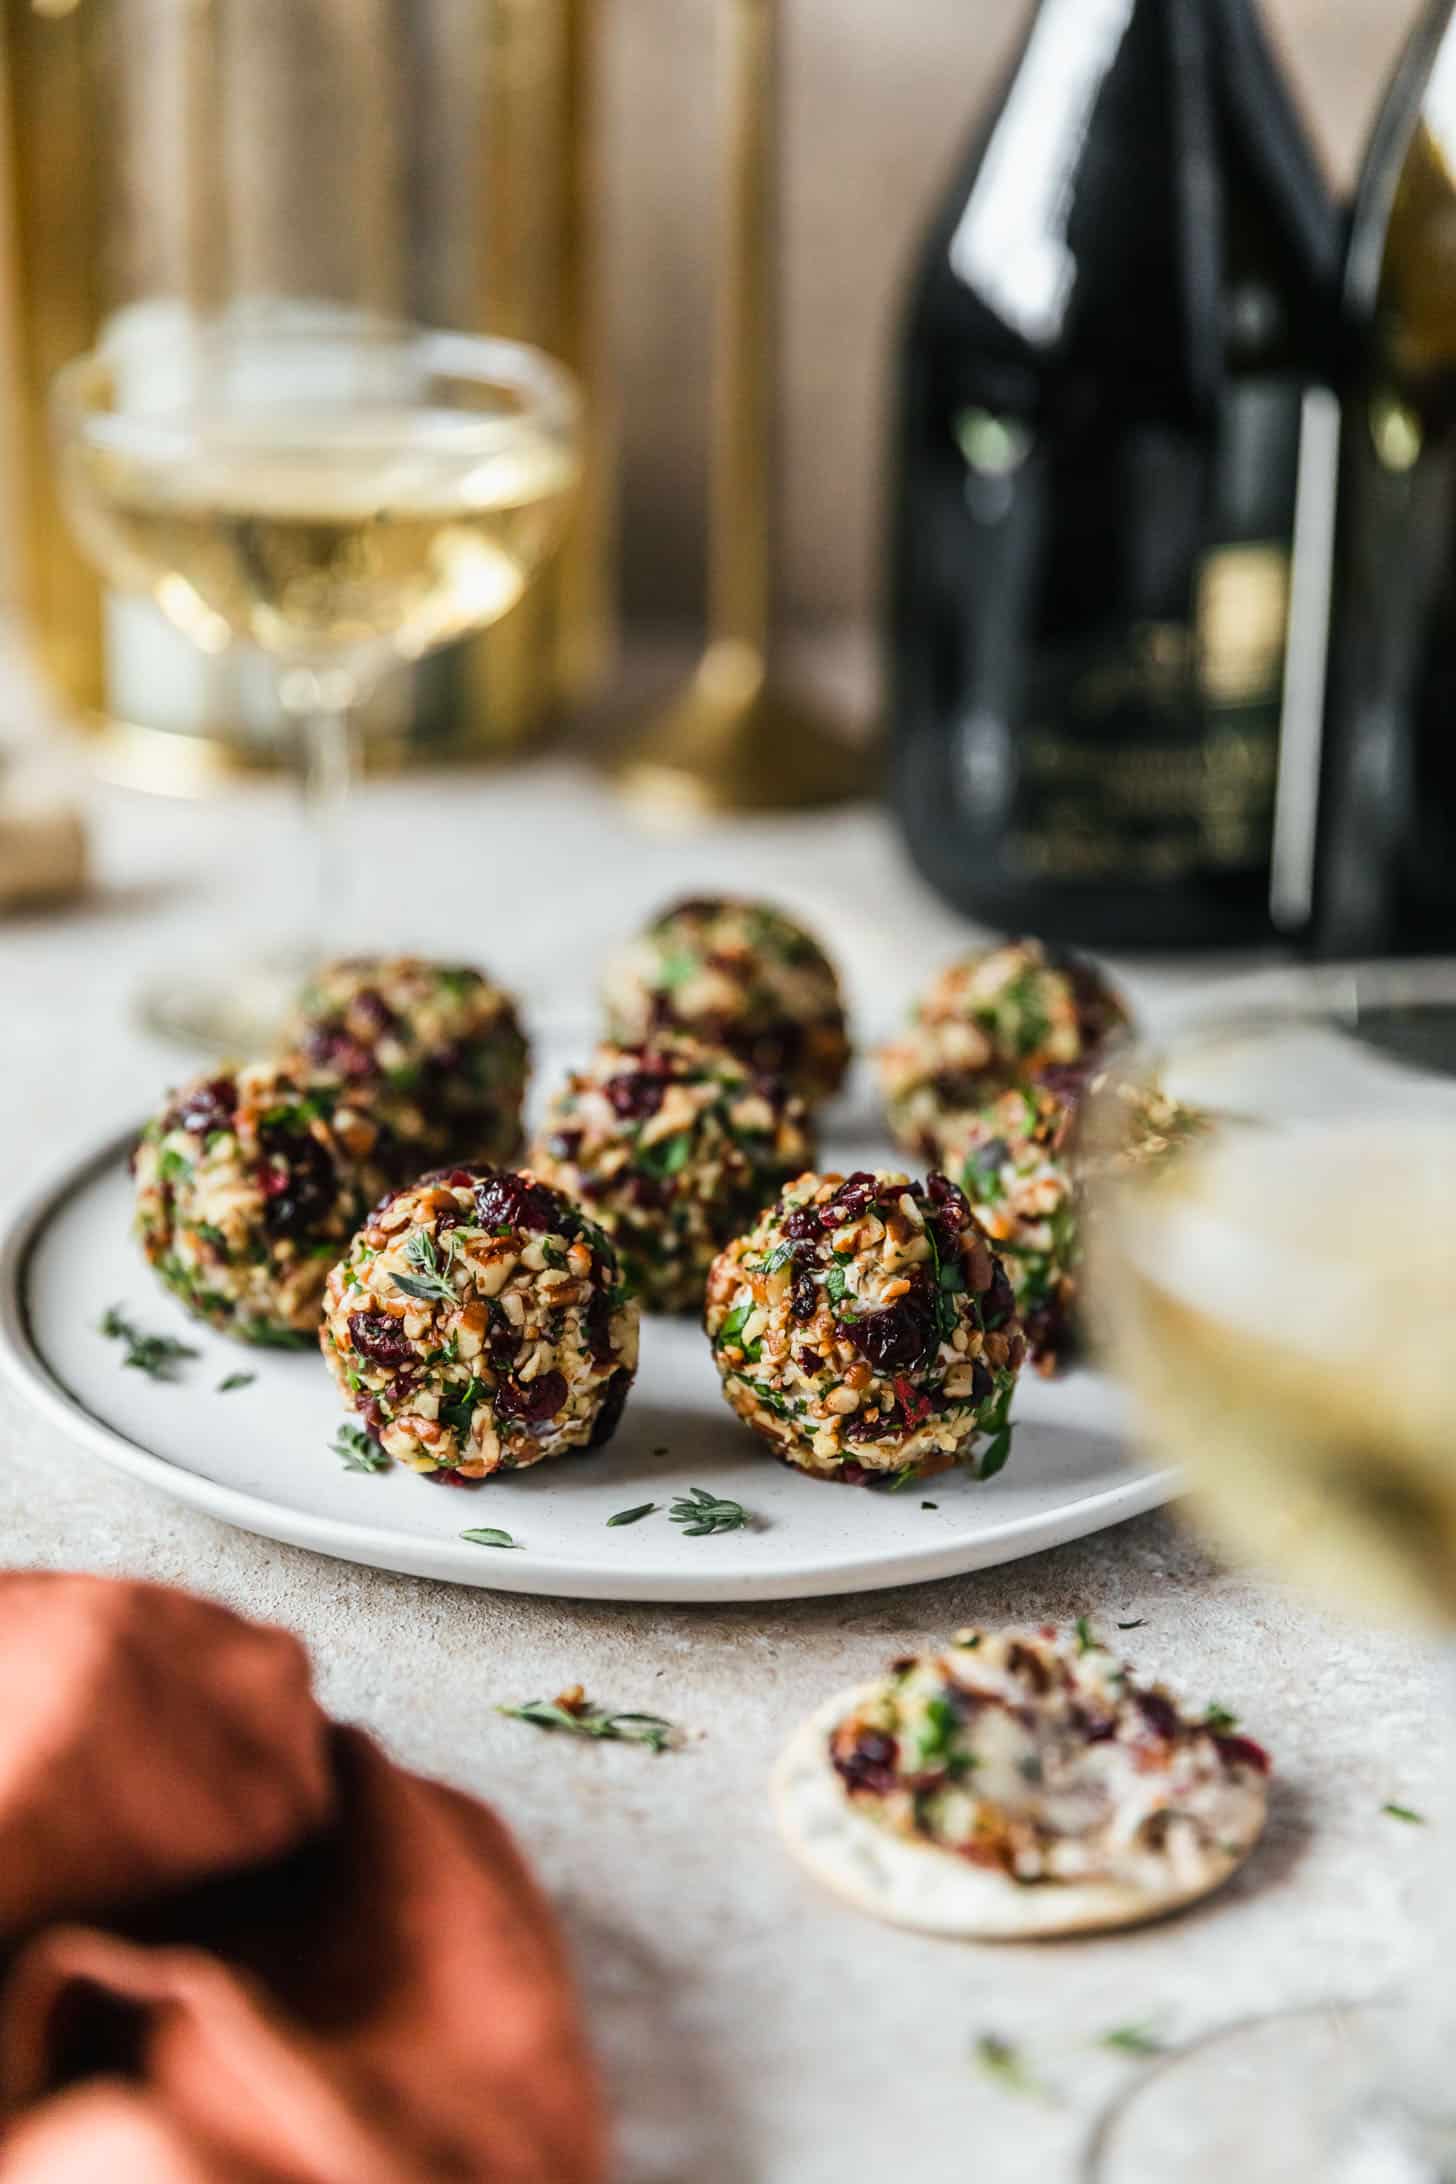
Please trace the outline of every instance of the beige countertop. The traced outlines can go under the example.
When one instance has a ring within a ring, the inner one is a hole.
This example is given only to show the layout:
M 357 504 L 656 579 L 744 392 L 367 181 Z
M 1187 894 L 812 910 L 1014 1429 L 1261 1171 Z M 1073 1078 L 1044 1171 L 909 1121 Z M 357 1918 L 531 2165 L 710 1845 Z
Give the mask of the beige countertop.
M 978 1577 L 855 1598 L 695 1610 L 529 1600 L 390 1577 L 259 1541 L 187 1512 L 70 1448 L 8 1391 L 0 1390 L 0 1514 L 7 1561 L 132 1572 L 191 1586 L 294 1628 L 311 1647 L 324 1700 L 407 1762 L 487 1796 L 519 1833 L 563 1910 L 620 2115 L 621 2175 L 632 2184 L 841 2184 L 850 2177 L 1071 2181 L 1095 2115 L 1146 2066 L 1096 2046 L 1113 2026 L 1151 2021 L 1177 2041 L 1271 2005 L 1370 1993 L 1398 1978 L 1414 1952 L 1413 1904 L 1437 1829 L 1402 1828 L 1380 1812 L 1388 1799 L 1438 1813 L 1441 1719 L 1434 1675 L 1417 1648 L 1315 1615 L 1268 1585 L 1219 1570 L 1168 1514 Z M 780 1852 L 765 1814 L 764 1774 L 789 1725 L 820 1696 L 966 1621 L 1087 1616 L 1145 1623 L 1125 1638 L 1129 1657 L 1187 1693 L 1232 1707 L 1278 1761 L 1270 1835 L 1243 1875 L 1204 1911 L 1126 1938 L 1021 1948 L 941 1945 L 869 1924 L 814 1893 Z M 358 825 L 366 894 L 353 939 L 444 949 L 498 965 L 538 1019 L 585 1022 L 601 948 L 668 893 L 725 885 L 773 892 L 832 932 L 867 1029 L 894 1018 L 899 996 L 966 933 L 911 877 L 881 816 L 868 810 L 718 829 L 688 840 L 632 832 L 590 779 L 548 758 L 504 774 L 422 779 L 370 789 Z M 0 923 L 1 1114 L 6 1188 L 141 1111 L 182 1063 L 135 1029 L 128 1006 L 137 981 L 182 948 L 246 949 L 291 934 L 309 907 L 307 882 L 281 793 L 258 787 L 203 806 L 93 791 L 100 889 L 70 913 Z M 580 1680 L 604 1703 L 663 1712 L 696 1734 L 673 1756 L 545 1739 L 491 1709 Z M 973 2043 L 988 2030 L 1019 2044 L 1053 2097 L 1019 2099 L 976 2073 Z M 1145 998 L 1175 994 L 1187 973 L 1164 965 L 1135 975 Z

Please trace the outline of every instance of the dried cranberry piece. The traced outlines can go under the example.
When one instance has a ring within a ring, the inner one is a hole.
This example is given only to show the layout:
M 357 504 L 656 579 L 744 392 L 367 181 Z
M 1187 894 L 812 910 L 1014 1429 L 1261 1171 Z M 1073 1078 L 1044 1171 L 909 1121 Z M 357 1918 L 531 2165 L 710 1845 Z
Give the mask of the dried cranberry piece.
M 169 1121 L 169 1126 L 200 1134 L 216 1129 L 231 1129 L 236 1110 L 238 1095 L 236 1081 L 228 1077 L 220 1077 L 188 1089 L 182 1095 Z
M 442 1467 L 422 1475 L 432 1482 L 444 1486 L 469 1489 L 475 1488 L 485 1483 L 483 1478 L 465 1477 L 457 1469 Z
M 956 1233 L 969 1226 L 972 1218 L 971 1210 L 964 1193 L 941 1172 L 935 1170 L 927 1179 L 927 1195 L 934 1206 L 952 1222 Z
M 842 1438 L 851 1441 L 874 1441 L 889 1437 L 898 1430 L 899 1422 L 897 1407 L 892 1403 L 887 1407 L 881 1406 L 873 1416 L 863 1411 L 850 1415 L 842 1425 Z
M 386 1423 L 381 1405 L 378 1398 L 371 1396 L 356 1405 L 356 1411 L 369 1433 L 376 1438 L 380 1436 Z
M 1166 1740 L 1176 1739 L 1180 1726 L 1177 1709 L 1166 1697 L 1152 1692 L 1136 1692 L 1134 1696 L 1138 1707 L 1148 1725 L 1156 1735 Z
M 486 1348 L 492 1365 L 502 1375 L 508 1372 L 519 1353 L 521 1345 L 521 1338 L 509 1322 L 499 1319 L 492 1324 L 487 1340 Z
M 492 1230 L 506 1226 L 535 1231 L 556 1229 L 565 1235 L 575 1228 L 565 1201 L 547 1186 L 529 1182 L 517 1173 L 492 1170 L 475 1184 L 476 1209 L 481 1226 Z
M 912 1296 L 850 1322 L 839 1322 L 841 1331 L 875 1367 L 891 1371 L 911 1368 L 921 1362 L 936 1343 L 937 1329 L 933 1316 L 922 1302 Z
M 285 1130 L 265 1128 L 259 1135 L 265 1151 L 270 1157 L 260 1175 L 264 1196 L 264 1225 L 273 1236 L 300 1236 L 320 1227 L 336 1208 L 337 1186 L 334 1164 L 326 1148 L 315 1138 Z
M 589 1352 L 594 1362 L 601 1364 L 613 1362 L 616 1354 L 612 1346 L 610 1330 L 612 1314 L 610 1299 L 605 1291 L 598 1289 L 593 1293 L 582 1318 Z
M 509 1379 L 502 1382 L 494 1397 L 495 1407 L 500 1416 L 532 1425 L 544 1423 L 557 1415 L 567 1400 L 568 1390 L 565 1377 L 554 1369 L 539 1375 L 533 1382 L 523 1383 Z
M 1015 1311 L 1014 1294 L 1003 1264 L 998 1259 L 994 1262 L 992 1284 L 981 1301 L 983 1323 L 987 1330 L 995 1331 L 1005 1326 L 1013 1319 Z
M 448 1234 L 452 1230 L 466 1223 L 468 1217 L 455 1203 L 437 1212 L 435 1223 L 435 1232 L 437 1236 Z
M 931 1414 L 933 1406 L 930 1398 L 914 1388 L 905 1375 L 896 1375 L 894 1382 L 897 1402 L 900 1412 L 906 1423 L 912 1430 Z
M 796 1243 L 818 1241 L 822 1236 L 821 1208 L 816 1205 L 810 1204 L 792 1210 L 785 1217 L 783 1225 L 786 1238 Z
M 418 1382 L 418 1371 L 411 1365 L 402 1370 L 391 1380 L 385 1391 L 386 1399 L 392 1403 L 399 1403 L 412 1393 Z
M 809 1372 L 818 1372 L 822 1367 L 822 1355 L 813 1347 L 804 1347 L 797 1352 L 797 1360 L 802 1369 Z
M 1271 1771 L 1272 1763 L 1269 1753 L 1254 1740 L 1242 1735 L 1215 1735 L 1214 1741 L 1222 1759 L 1229 1765 L 1249 1765 L 1266 1775 Z
M 644 1120 L 657 1113 L 662 1104 L 666 1088 L 666 1075 L 642 1069 L 622 1073 L 609 1080 L 604 1087 L 605 1095 L 615 1114 L 625 1120 Z
M 403 1364 L 413 1359 L 413 1348 L 403 1329 L 403 1322 L 381 1312 L 360 1312 L 350 1315 L 348 1322 L 351 1341 L 358 1352 L 382 1364 Z
M 993 1376 L 980 1359 L 973 1362 L 971 1392 L 973 1401 L 978 1404 L 989 1401 L 995 1394 L 995 1382 Z
M 1068 1358 L 1077 1348 L 1075 1331 L 1070 1314 L 1060 1298 L 1049 1298 L 1027 1313 L 1024 1324 L 1030 1353 L 1035 1358 L 1054 1361 Z
M 549 1141 L 549 1148 L 554 1158 L 574 1162 L 581 1146 L 584 1133 L 579 1129 L 564 1129 L 555 1132 Z
M 349 1004 L 350 1009 L 376 1032 L 380 1036 L 399 1027 L 400 1019 L 376 989 L 365 987 L 355 994 Z
M 832 1752 L 834 1766 L 851 1793 L 858 1792 L 887 1795 L 895 1790 L 898 1747 L 895 1739 L 880 1732 L 865 1731 L 847 1754 L 835 1747 Z
M 632 1374 L 623 1367 L 613 1377 L 608 1385 L 588 1443 L 589 1447 L 595 1449 L 604 1446 L 612 1439 L 620 1422 L 632 1381 Z
M 792 1286 L 790 1302 L 791 1313 L 794 1320 L 801 1322 L 809 1320 L 813 1317 L 818 1307 L 819 1291 L 812 1277 L 806 1272 L 801 1272 L 795 1278 Z
M 861 1217 L 876 1197 L 878 1188 L 876 1176 L 866 1171 L 856 1171 L 845 1180 L 831 1201 L 820 1209 L 819 1216 L 822 1228 L 835 1229 Z
M 309 1060 L 320 1068 L 351 1079 L 365 1078 L 373 1072 L 375 1062 L 369 1051 L 340 1028 L 320 1025 L 310 1033 L 305 1044 L 305 1051 Z

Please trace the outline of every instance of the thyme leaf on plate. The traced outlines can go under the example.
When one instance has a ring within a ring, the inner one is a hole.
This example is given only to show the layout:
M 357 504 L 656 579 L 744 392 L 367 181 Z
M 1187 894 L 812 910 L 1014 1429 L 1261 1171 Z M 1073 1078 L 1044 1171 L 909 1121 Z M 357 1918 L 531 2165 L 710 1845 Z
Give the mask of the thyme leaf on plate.
M 467 1530 L 459 1534 L 462 1541 L 494 1548 L 511 1549 L 518 1548 L 521 1544 L 507 1531 L 497 1528 L 484 1527 Z
M 1418 1825 L 1425 1825 L 1425 1816 L 1414 1809 L 1395 1802 L 1388 1802 L 1382 1805 L 1381 1810 L 1384 1815 L 1409 1824 Z
M 606 1520 L 607 1527 L 611 1528 L 634 1524 L 654 1512 L 660 1505 L 653 1502 L 647 1502 L 618 1512 Z
M 389 1469 L 391 1460 L 389 1455 L 361 1426 L 347 1423 L 340 1426 L 332 1446 L 333 1452 L 339 1456 L 346 1470 L 363 1473 L 377 1473 Z
M 1167 2044 L 1150 2025 L 1132 2023 L 1113 2028 L 1100 2037 L 1098 2044 L 1107 2049 L 1135 2056 L 1149 2057 L 1164 2054 Z
M 742 1505 L 734 1501 L 715 1497 L 702 1488 L 694 1487 L 671 1503 L 669 1510 L 670 1521 L 683 1527 L 685 1537 L 703 1536 L 745 1528 L 749 1519 Z
M 1014 2044 L 1000 2035 L 988 2032 L 980 2035 L 975 2042 L 974 2060 L 981 2072 L 996 2082 L 1004 2091 L 1022 2097 L 1045 2101 L 1052 2099 L 1048 2088 L 1031 2070 Z
M 123 1367 L 137 1369 L 156 1381 L 173 1383 L 177 1377 L 177 1368 L 182 1362 L 196 1358 L 200 1354 L 197 1349 L 171 1336 L 149 1333 L 137 1328 L 119 1306 L 108 1309 L 100 1323 L 100 1331 L 106 1338 L 124 1343 Z
M 258 1378 L 255 1373 L 248 1371 L 235 1371 L 227 1375 L 218 1384 L 216 1392 L 221 1393 L 231 1392 L 251 1384 Z

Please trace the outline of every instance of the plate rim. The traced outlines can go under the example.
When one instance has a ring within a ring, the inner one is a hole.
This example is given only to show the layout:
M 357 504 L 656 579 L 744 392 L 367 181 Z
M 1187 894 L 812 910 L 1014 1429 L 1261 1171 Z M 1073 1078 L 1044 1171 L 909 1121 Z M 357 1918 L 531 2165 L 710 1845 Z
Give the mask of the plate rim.
M 798 1570 L 738 1576 L 646 1570 L 634 1577 L 529 1549 L 482 1570 L 465 1544 L 312 1513 L 192 1472 L 142 1446 L 89 1410 L 52 1371 L 33 1334 L 28 1308 L 27 1269 L 44 1227 L 65 1201 L 126 1154 L 140 1127 L 134 1123 L 50 1162 L 35 1181 L 0 1204 L 0 1373 L 53 1424 L 106 1464 L 223 1523 L 260 1537 L 361 1566 L 484 1590 L 553 1598 L 706 1606 L 857 1594 L 937 1581 L 999 1566 L 1114 1527 L 1167 1503 L 1182 1483 L 1174 1467 L 1131 1468 L 1125 1481 L 1039 1516 L 1017 1518 L 980 1535 L 971 1560 L 965 1539 L 902 1549 L 893 1564 L 839 1556 Z

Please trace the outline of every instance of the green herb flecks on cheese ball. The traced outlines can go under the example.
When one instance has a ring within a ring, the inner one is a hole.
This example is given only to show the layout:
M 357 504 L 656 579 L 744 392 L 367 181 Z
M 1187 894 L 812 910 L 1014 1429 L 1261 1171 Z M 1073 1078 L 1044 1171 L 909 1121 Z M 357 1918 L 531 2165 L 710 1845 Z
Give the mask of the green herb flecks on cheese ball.
M 715 1261 L 708 1281 L 706 1326 L 728 1402 L 783 1459 L 805 1472 L 854 1484 L 910 1481 L 970 1460 L 980 1440 L 980 1475 L 989 1476 L 1005 1462 L 1009 1447 L 1008 1409 L 1025 1350 L 1007 1275 L 960 1191 L 940 1174 L 921 1187 L 902 1174 L 861 1172 L 847 1177 L 806 1174 Z
M 334 1083 L 269 1064 L 257 1064 L 195 1080 L 173 1096 L 143 1132 L 133 1157 L 137 1237 L 160 1278 L 195 1315 L 251 1343 L 307 1344 L 316 1334 L 326 1274 L 386 1179 L 378 1167 L 379 1130 L 372 1112 Z
M 776 1079 L 755 1079 L 732 1055 L 685 1038 L 666 1038 L 637 1048 L 601 1047 L 586 1070 L 572 1074 L 547 1111 L 532 1158 L 534 1172 L 585 1204 L 613 1238 L 630 1278 L 647 1308 L 668 1312 L 701 1310 L 708 1270 L 717 1251 L 744 1228 L 814 1156 L 805 1105 Z
M 1083 1622 L 1073 1629 L 962 1631 L 945 1651 L 902 1659 L 830 1732 L 829 1757 L 856 1810 L 898 1835 L 949 1851 L 1026 1886 L 1095 1881 L 1164 1888 L 1168 1869 L 1246 1850 L 1263 1825 L 1268 1757 L 1258 1744 L 1232 1732 L 1226 1720 L 1189 1718 L 1162 1686 L 1140 1685 Z
M 1131 1021 L 1127 1005 L 1094 964 L 1030 939 L 972 952 L 945 967 L 922 996 L 903 1035 L 880 1050 L 880 1070 L 889 1123 L 896 1141 L 928 1158 L 939 1159 L 949 1132 L 1003 1087 L 1052 1072 L 1057 1089 L 1070 1092 L 1095 1065 L 1112 1038 Z
M 388 1133 L 383 1152 L 394 1180 L 404 1181 L 433 1166 L 455 1160 L 496 1163 L 515 1159 L 521 1143 L 521 1110 L 528 1069 L 528 1050 L 512 997 L 479 970 L 403 956 L 342 960 L 321 968 L 304 991 L 286 1040 L 313 1072 L 332 1076 L 347 1088 L 369 1088 L 372 1110 Z
M 457 1167 L 395 1192 L 376 1207 L 328 1279 L 321 1339 L 323 1352 L 348 1406 L 388 1454 L 415 1471 L 471 1480 L 607 1443 L 617 1426 L 637 1364 L 639 1308 L 626 1290 L 613 1243 L 574 1203 L 530 1173 Z
M 960 1186 L 1008 1271 L 1032 1362 L 1049 1374 L 1072 1355 L 1078 1343 L 1075 1309 L 1082 1253 L 1076 1193 L 1069 1165 L 1068 1142 L 1076 1110 L 1043 1083 L 1005 1091 L 973 1115 L 963 1116 L 942 1148 L 947 1171 Z
M 735 1053 L 754 1074 L 780 1076 L 812 1106 L 837 1091 L 849 1060 L 845 1013 L 836 971 L 817 941 L 798 923 L 769 904 L 726 898 L 683 901 L 661 915 L 611 960 L 603 989 L 610 1037 L 621 1045 L 636 1045 L 666 1032 L 680 1031 Z

